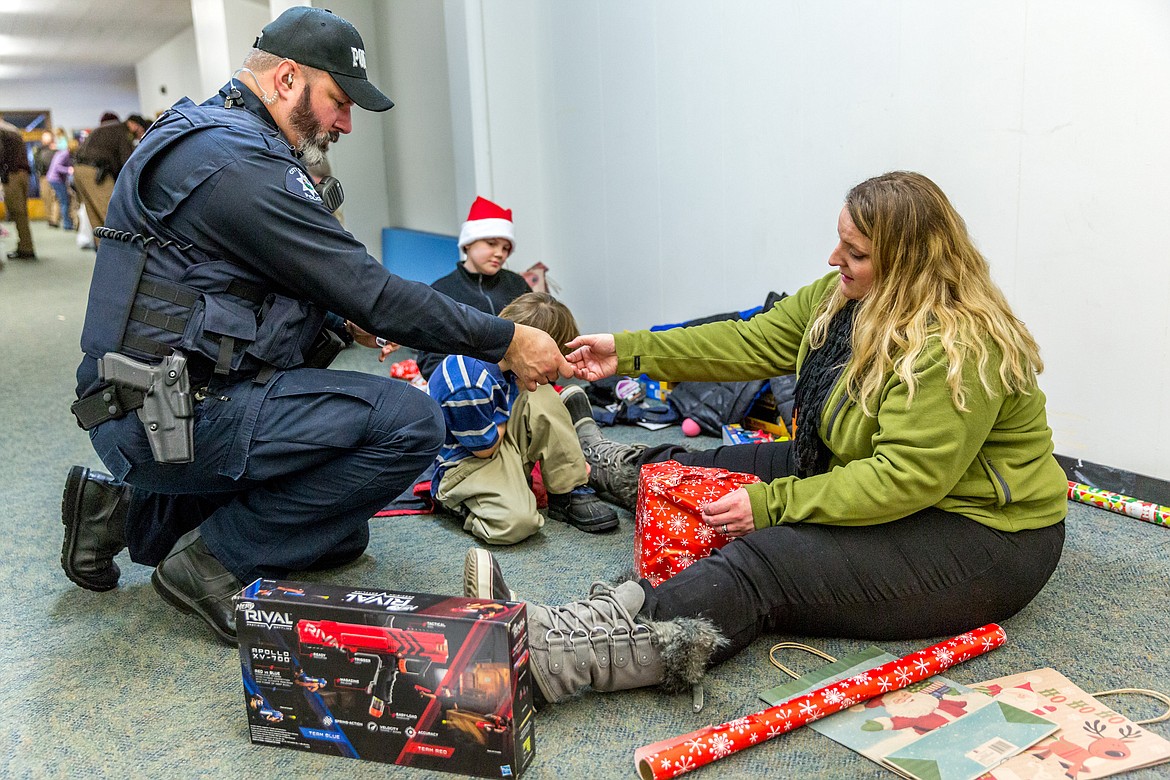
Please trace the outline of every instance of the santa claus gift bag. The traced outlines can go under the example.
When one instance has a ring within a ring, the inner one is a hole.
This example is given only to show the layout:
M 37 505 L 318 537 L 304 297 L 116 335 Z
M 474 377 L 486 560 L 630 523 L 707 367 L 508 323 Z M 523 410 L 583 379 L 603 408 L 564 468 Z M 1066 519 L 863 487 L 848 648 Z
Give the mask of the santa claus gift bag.
M 635 572 L 655 586 L 732 540 L 702 522 L 700 516 L 702 507 L 736 489 L 760 481 L 755 475 L 727 471 L 722 469 L 686 466 L 673 461 L 643 465 L 640 473 L 638 497 L 635 513 Z

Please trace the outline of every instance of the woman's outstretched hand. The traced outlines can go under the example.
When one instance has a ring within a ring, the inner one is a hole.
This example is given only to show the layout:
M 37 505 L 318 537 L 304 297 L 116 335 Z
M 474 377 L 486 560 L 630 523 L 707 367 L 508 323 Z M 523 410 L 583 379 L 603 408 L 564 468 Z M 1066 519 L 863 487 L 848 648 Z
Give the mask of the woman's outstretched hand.
M 565 357 L 573 367 L 577 377 L 591 382 L 614 375 L 617 369 L 617 358 L 614 338 L 613 334 L 589 334 L 579 336 L 565 345 L 568 349 L 573 350 Z

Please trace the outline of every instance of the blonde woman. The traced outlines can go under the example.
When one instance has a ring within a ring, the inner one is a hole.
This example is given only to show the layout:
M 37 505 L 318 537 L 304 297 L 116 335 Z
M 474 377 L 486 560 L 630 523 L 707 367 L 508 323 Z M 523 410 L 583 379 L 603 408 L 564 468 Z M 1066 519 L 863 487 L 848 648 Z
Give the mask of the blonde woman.
M 853 187 L 837 220 L 838 242 L 828 260 L 834 271 L 752 319 L 656 332 L 585 335 L 571 342 L 569 359 L 583 379 L 644 372 L 659 380 L 749 380 L 795 372 L 798 417 L 795 441 L 689 452 L 679 446 L 631 447 L 604 440 L 576 395 L 567 399 L 592 470 L 591 485 L 630 502 L 640 464 L 665 460 L 753 473 L 764 480 L 716 500 L 703 511 L 703 521 L 736 540 L 655 588 L 645 581 L 595 587 L 588 600 L 562 607 L 529 606 L 535 675 L 544 696 L 554 702 L 588 683 L 602 691 L 662 683 L 677 688 L 695 682 L 707 665 L 728 658 L 764 632 L 888 640 L 945 636 L 1013 616 L 1041 590 L 1059 561 L 1064 538 L 1067 480 L 1056 461 L 1037 374 L 1043 369 L 1037 345 L 990 278 L 988 266 L 943 191 L 921 174 L 894 171 Z M 587 648 L 569 647 L 575 635 L 627 623 L 649 624 L 658 663 L 618 675 L 597 662 L 557 671 L 555 659 Z M 466 561 L 469 588 L 505 590 L 499 570 L 487 552 L 473 551 Z

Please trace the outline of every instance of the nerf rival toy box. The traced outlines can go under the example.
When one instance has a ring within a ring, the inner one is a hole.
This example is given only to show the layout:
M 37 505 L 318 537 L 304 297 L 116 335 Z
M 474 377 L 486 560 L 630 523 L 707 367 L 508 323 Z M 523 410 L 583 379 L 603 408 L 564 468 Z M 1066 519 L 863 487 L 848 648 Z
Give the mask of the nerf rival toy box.
M 525 604 L 519 603 L 260 579 L 242 589 L 236 615 L 246 708 L 251 740 L 255 743 L 485 777 L 518 777 L 534 758 L 534 729 Z

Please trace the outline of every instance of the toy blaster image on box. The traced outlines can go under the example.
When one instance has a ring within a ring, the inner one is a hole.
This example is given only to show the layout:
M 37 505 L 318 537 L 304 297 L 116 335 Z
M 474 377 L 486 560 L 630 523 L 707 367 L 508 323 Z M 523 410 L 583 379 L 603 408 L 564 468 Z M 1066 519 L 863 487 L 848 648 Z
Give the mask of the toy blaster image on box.
M 242 589 L 237 602 L 236 613 L 249 735 L 254 743 L 484 777 L 519 777 L 535 758 L 535 737 L 525 604 L 519 602 L 497 601 L 365 587 L 351 587 L 260 579 Z
M 421 679 L 434 664 L 445 664 L 448 659 L 448 644 L 445 636 L 437 633 L 343 623 L 331 620 L 300 620 L 297 625 L 303 676 L 307 682 L 298 679 L 298 684 L 309 686 L 360 689 L 371 695 L 369 715 L 381 719 L 387 703 L 394 703 L 393 693 L 400 678 Z M 330 680 L 312 675 L 319 663 L 330 669 L 346 663 L 352 669 L 353 675 L 338 676 Z
M 443 708 L 443 725 L 461 731 L 466 737 L 485 746 L 492 735 L 506 734 L 512 728 L 512 718 L 501 706 L 501 702 L 505 701 L 510 672 L 508 665 L 488 663 L 467 670 L 457 678 L 451 686 L 430 694 L 438 700 Z

